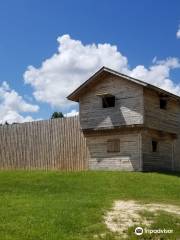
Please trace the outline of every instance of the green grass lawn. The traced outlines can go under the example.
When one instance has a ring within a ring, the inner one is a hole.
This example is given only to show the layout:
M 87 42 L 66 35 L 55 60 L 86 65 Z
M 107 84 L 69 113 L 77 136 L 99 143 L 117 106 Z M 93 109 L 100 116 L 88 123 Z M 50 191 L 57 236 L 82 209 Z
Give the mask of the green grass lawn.
M 86 172 L 72 173 L 50 172 L 0 172 L 0 239 L 5 240 L 47 240 L 75 240 L 112 239 L 121 239 L 118 235 L 110 233 L 103 222 L 103 216 L 107 210 L 111 208 L 114 200 L 123 199 L 136 200 L 148 203 L 164 203 L 180 205 L 180 175 L 172 175 L 153 173 L 136 173 L 114 172 Z M 161 239 L 180 239 L 180 223 L 178 219 L 162 212 L 162 214 L 156 218 L 153 227 L 174 229 L 174 233 L 170 236 L 163 235 Z M 134 229 L 129 229 L 129 239 L 160 239 L 155 236 L 137 237 L 133 234 Z

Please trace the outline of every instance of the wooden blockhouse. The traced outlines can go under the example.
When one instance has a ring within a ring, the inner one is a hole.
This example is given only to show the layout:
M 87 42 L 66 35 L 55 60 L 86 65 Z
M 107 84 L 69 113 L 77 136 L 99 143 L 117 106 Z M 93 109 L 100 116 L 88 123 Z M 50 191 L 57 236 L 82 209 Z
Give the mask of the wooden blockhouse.
M 166 91 L 150 84 L 120 73 L 105 67 L 103 67 L 72 93 L 68 97 L 69 100 L 79 102 L 79 112 L 80 126 L 87 141 L 87 145 L 89 153 L 88 162 L 89 169 L 98 170 L 117 170 L 140 171 L 160 171 L 158 170 L 176 171 L 180 170 L 180 97 Z

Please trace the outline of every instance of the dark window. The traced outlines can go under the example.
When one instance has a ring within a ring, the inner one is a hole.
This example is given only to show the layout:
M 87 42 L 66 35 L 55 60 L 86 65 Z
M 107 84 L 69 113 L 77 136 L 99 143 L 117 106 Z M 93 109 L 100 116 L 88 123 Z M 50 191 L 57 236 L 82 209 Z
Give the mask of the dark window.
M 167 109 L 167 100 L 165 99 L 160 99 L 160 109 Z
M 103 96 L 102 98 L 102 102 L 103 108 L 115 107 L 115 96 Z
M 154 140 L 152 140 L 152 152 L 157 152 L 158 150 L 158 142 Z
M 107 141 L 107 152 L 120 152 L 120 139 L 111 139 Z

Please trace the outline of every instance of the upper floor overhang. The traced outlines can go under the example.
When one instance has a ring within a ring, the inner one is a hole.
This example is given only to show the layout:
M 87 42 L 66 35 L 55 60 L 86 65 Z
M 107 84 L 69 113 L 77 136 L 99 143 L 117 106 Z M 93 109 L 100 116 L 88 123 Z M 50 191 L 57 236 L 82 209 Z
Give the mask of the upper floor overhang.
M 178 134 L 176 133 L 171 132 L 148 127 L 143 124 L 131 124 L 133 125 L 128 125 L 118 126 L 106 128 L 97 128 L 81 129 L 84 135 L 90 136 L 91 135 L 107 134 L 108 135 L 112 134 L 135 133 L 133 132 L 140 133 L 148 133 L 155 134 L 160 138 L 165 140 L 170 138 L 175 140 L 176 139 L 178 138 Z

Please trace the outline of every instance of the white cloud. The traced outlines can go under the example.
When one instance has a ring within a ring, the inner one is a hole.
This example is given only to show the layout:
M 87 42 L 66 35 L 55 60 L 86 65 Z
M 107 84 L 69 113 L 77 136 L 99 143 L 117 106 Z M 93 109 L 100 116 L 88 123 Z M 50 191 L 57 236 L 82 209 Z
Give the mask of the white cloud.
M 79 113 L 76 109 L 72 109 L 71 111 L 65 114 L 65 117 L 69 117 L 78 116 L 79 114 Z
M 64 35 L 58 38 L 57 40 L 59 44 L 58 52 L 48 59 L 43 62 L 40 68 L 36 68 L 30 65 L 24 75 L 25 83 L 28 83 L 32 85 L 34 89 L 34 94 L 35 98 L 39 101 L 47 102 L 53 106 L 63 108 L 66 104 L 71 105 L 74 103 L 66 100 L 66 96 L 88 78 L 92 74 L 98 70 L 101 66 L 105 65 L 117 70 L 121 69 L 124 70 L 127 68 L 127 58 L 117 51 L 117 47 L 109 44 L 98 44 L 84 45 L 79 41 L 71 39 L 69 35 Z
M 180 26 L 179 24 L 178 29 L 176 33 L 176 36 L 179 40 L 180 38 Z
M 150 66 L 149 68 L 145 68 L 143 65 L 139 65 L 130 71 L 129 74 L 131 76 L 142 80 L 159 87 L 178 95 L 180 95 L 180 84 L 175 84 L 170 78 L 170 72 L 171 70 L 176 68 L 180 68 L 180 61 L 176 58 L 168 58 L 168 59 L 161 61 L 157 61 L 157 58 L 154 62 L 154 65 Z
M 72 39 L 68 34 L 57 38 L 59 44 L 58 51 L 51 57 L 42 62 L 41 67 L 37 68 L 30 65 L 24 74 L 25 83 L 29 84 L 33 87 L 36 100 L 48 103 L 52 106 L 60 108 L 64 111 L 71 107 L 75 103 L 66 100 L 66 96 L 68 95 L 90 76 L 103 66 L 103 65 L 129 75 L 143 80 L 179 95 L 180 93 L 180 85 L 175 84 L 170 78 L 170 71 L 176 68 L 180 68 L 180 63 L 178 58 L 167 58 L 166 60 L 158 61 L 156 56 L 152 61 L 152 65 L 148 68 L 143 65 L 139 65 L 132 69 L 128 66 L 128 58 L 118 51 L 117 47 L 106 43 L 104 44 L 93 44 L 85 45 L 80 41 Z
M 0 86 L 0 123 L 3 123 L 7 121 L 8 123 L 19 122 L 33 121 L 33 119 L 31 116 L 23 117 L 20 113 L 32 112 L 36 112 L 40 109 L 39 108 L 37 105 L 33 105 L 28 103 L 15 91 L 11 89 L 7 83 L 8 82 L 3 82 Z
M 40 68 L 36 68 L 30 65 L 24 74 L 24 79 L 26 83 L 31 85 L 34 89 L 34 96 L 38 101 L 47 102 L 52 106 L 60 108 L 65 113 L 75 103 L 66 100 L 66 96 L 100 68 L 101 66 L 106 66 L 136 78 L 141 79 L 178 95 L 180 95 L 180 84 L 175 84 L 170 77 L 171 69 L 180 68 L 180 61 L 176 58 L 168 58 L 164 60 L 158 61 L 156 56 L 152 59 L 152 66 L 146 67 L 143 65 L 139 65 L 132 69 L 128 65 L 128 61 L 126 57 L 118 51 L 117 47 L 106 43 L 104 44 L 96 44 L 84 45 L 79 41 L 71 39 L 69 35 L 63 35 L 56 40 L 59 42 L 58 52 L 48 59 L 43 62 Z M 7 121 L 10 123 L 15 122 L 33 121 L 34 119 L 30 116 L 23 117 L 22 113 L 35 112 L 40 108 L 36 105 L 30 104 L 15 91 L 11 89 L 7 83 L 3 82 L 0 86 L 0 123 Z M 78 115 L 78 113 L 74 108 L 65 115 L 68 117 Z M 28 96 L 26 98 L 28 101 Z

